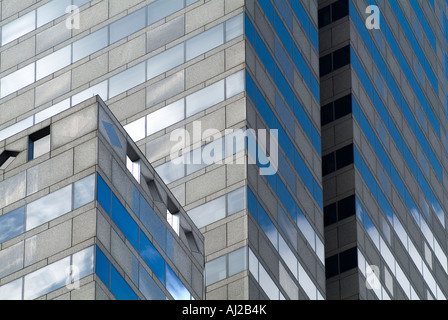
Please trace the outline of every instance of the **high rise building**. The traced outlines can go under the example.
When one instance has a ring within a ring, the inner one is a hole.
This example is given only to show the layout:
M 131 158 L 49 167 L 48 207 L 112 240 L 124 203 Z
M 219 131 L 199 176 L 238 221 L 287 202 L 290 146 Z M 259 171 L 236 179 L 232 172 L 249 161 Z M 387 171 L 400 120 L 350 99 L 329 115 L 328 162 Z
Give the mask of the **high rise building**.
M 69 249 L 52 248 L 65 244 L 54 239 L 70 236 L 66 231 L 56 230 L 44 240 L 28 240 L 47 228 L 51 229 L 60 221 L 71 221 L 73 239 L 77 238 L 76 224 L 97 225 L 98 234 L 90 233 L 88 258 L 95 257 L 89 268 L 90 289 L 100 287 L 105 297 L 126 298 L 114 286 L 114 279 L 127 288 L 125 293 L 145 298 L 152 287 L 158 293 L 152 297 L 211 299 L 321 299 L 325 298 L 324 238 L 321 166 L 320 107 L 317 1 L 313 0 L 155 0 L 23 0 L 1 0 L 0 95 L 0 125 L 1 193 L 0 219 L 10 219 L 9 213 L 23 207 L 27 210 L 39 197 L 69 187 L 76 191 L 76 182 L 86 177 L 64 169 L 70 166 L 69 158 L 53 165 L 53 158 L 58 156 L 56 141 L 77 137 L 73 142 L 62 142 L 60 150 L 74 157 L 74 169 L 86 159 L 98 193 L 93 195 L 92 213 L 84 220 L 72 212 L 44 223 L 42 229 L 29 229 L 27 219 L 21 233 L 1 244 L 0 259 L 29 250 L 27 244 L 42 254 L 10 266 L 0 262 L 0 270 L 8 274 L 0 278 L 0 292 L 7 296 L 13 281 L 25 283 L 21 296 L 28 299 L 26 284 L 36 270 L 61 259 L 77 260 L 77 241 L 71 240 Z M 84 147 L 86 137 L 77 135 L 85 120 L 72 117 L 71 109 L 80 112 L 93 95 L 99 95 L 98 110 L 111 111 L 110 121 L 96 120 L 97 141 Z M 171 240 L 165 244 L 153 234 L 164 230 L 141 220 L 142 201 L 137 208 L 136 196 L 151 204 Z M 111 237 L 125 253 L 119 254 L 99 230 L 105 221 L 110 223 Z M 113 216 L 114 199 L 126 222 L 132 224 L 122 229 Z M 155 254 L 163 266 L 145 265 L 145 254 Z M 14 175 L 29 176 L 29 181 L 11 189 Z M 149 161 L 170 191 L 159 180 L 155 185 L 151 167 L 144 157 Z M 164 201 L 155 201 L 155 187 L 164 189 Z M 199 289 L 202 253 L 204 276 L 203 292 Z M 111 196 L 112 215 L 101 201 Z M 99 263 L 109 271 L 110 277 L 96 271 Z M 156 251 L 140 253 L 142 242 Z M 176 226 L 180 219 L 177 238 L 167 223 Z M 49 161 L 42 173 L 33 166 Z M 125 138 L 120 126 L 124 128 L 137 147 Z M 201 230 L 203 240 L 198 234 L 191 221 Z M 63 122 L 65 130 L 52 129 Z M 57 296 L 46 291 L 46 298 Z M 82 291 L 72 291 L 71 298 Z M 139 237 L 134 236 L 137 224 Z M 137 268 L 147 274 L 136 273 Z
M 448 295 L 448 280 L 446 216 L 447 208 L 447 94 L 447 3 L 443 1 L 374 1 L 339 0 L 335 1 L 319 1 L 320 75 L 322 114 L 322 166 L 324 196 L 326 295 L 327 299 L 445 299 Z

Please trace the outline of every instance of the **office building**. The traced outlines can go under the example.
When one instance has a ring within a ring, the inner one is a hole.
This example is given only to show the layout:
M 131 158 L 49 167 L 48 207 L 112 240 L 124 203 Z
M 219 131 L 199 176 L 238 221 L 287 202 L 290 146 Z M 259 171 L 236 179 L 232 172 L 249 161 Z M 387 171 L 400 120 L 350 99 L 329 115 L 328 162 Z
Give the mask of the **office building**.
M 446 177 L 447 169 L 447 48 L 447 7 L 444 1 L 354 1 L 341 0 L 337 1 L 319 1 L 320 73 L 322 116 L 322 166 L 324 198 L 326 289 L 326 298 L 331 299 L 446 299 L 448 292 L 448 281 L 446 215 L 448 206 Z

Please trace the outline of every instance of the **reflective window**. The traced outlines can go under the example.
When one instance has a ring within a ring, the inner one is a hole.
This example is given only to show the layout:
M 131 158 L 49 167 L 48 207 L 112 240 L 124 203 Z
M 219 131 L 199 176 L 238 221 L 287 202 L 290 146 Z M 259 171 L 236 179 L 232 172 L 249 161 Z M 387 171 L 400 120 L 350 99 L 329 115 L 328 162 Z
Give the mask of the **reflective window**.
M 184 5 L 184 0 L 158 0 L 148 6 L 148 25 L 150 25 L 165 17 L 169 16 L 173 13 L 183 9 Z
M 93 246 L 72 255 L 72 264 L 77 267 L 79 272 L 77 276 L 81 279 L 93 273 L 94 253 L 94 248 Z
M 97 247 L 96 246 L 95 267 L 95 272 L 101 280 L 106 286 L 107 287 L 109 287 L 110 281 L 110 264 L 107 258 L 101 250 Z
M 67 46 L 37 61 L 36 70 L 36 79 L 39 80 L 67 66 L 71 64 L 71 46 Z
M 0 252 L 0 277 L 2 278 L 15 272 L 23 268 L 24 266 L 24 242 L 22 241 L 1 251 Z
M 41 122 L 54 116 L 70 108 L 70 99 L 66 99 L 66 100 L 60 102 L 42 111 L 35 114 L 35 122 L 36 124 Z
M 218 103 L 224 101 L 224 79 L 218 82 L 190 95 L 186 99 L 186 117 L 189 117 L 205 109 Z
M 105 27 L 73 43 L 73 63 L 80 60 L 105 47 L 108 46 L 108 29 L 109 28 Z
M 24 279 L 24 300 L 31 300 L 39 297 L 47 293 L 55 290 L 62 287 L 66 284 L 67 276 L 66 270 L 70 265 L 70 256 L 64 259 L 51 264 L 32 273 L 25 276 Z
M 21 199 L 23 199 L 26 195 L 26 171 L 22 171 L 22 172 L 16 175 L 6 179 L 0 182 L 0 207 L 5 207 Z
M 196 36 L 186 41 L 186 59 L 190 60 L 206 52 L 223 44 L 224 42 L 224 28 L 223 24 L 221 24 Z
M 278 300 L 279 298 L 279 290 L 275 283 L 269 275 L 265 268 L 263 267 L 261 263 L 259 265 L 259 278 L 258 280 L 263 290 L 270 300 Z
M 210 201 L 203 205 L 197 207 L 189 211 L 188 214 L 199 229 L 207 225 L 224 218 L 226 216 L 225 207 L 225 197 L 220 197 L 220 198 Z
M 243 34 L 244 27 L 244 23 L 243 14 L 240 14 L 226 21 L 226 37 L 225 41 L 227 42 Z
M 109 214 L 110 214 L 111 204 L 111 191 L 107 184 L 105 182 L 101 177 L 100 175 L 97 175 L 97 185 L 98 183 L 97 190 L 97 197 L 98 201 L 104 210 Z
M 138 297 L 132 289 L 123 278 L 116 269 L 112 265 L 111 270 L 111 282 L 110 289 L 112 293 L 117 299 L 118 300 L 138 300 Z
M 245 75 L 244 71 L 240 71 L 240 72 L 234 74 L 226 78 L 226 97 L 227 99 L 235 95 L 244 91 L 245 87 Z
M 166 296 L 151 277 L 142 266 L 140 266 L 139 271 L 139 289 L 145 297 L 146 299 L 151 300 L 166 300 Z
M 15 280 L 0 287 L 0 300 L 21 300 L 22 298 L 22 294 L 23 278 L 18 278 L 20 279 Z
M 107 80 L 106 80 L 87 89 L 77 94 L 72 97 L 72 106 L 74 106 L 96 95 L 99 95 L 104 101 L 108 100 L 108 84 Z
M 92 175 L 88 177 L 74 183 L 74 209 L 76 209 L 88 203 L 92 202 L 95 198 L 95 175 Z
M 115 22 L 110 25 L 110 44 L 122 39 L 146 27 L 146 10 L 147 9 L 143 8 Z
M 229 277 L 245 270 L 248 268 L 247 253 L 247 247 L 243 247 L 239 249 L 228 254 L 228 275 Z
M 147 81 L 171 69 L 184 63 L 184 44 L 182 43 L 167 50 L 147 60 Z
M 143 62 L 116 75 L 110 78 L 109 83 L 109 99 L 134 87 L 144 82 L 145 82 L 145 62 Z
M 209 285 L 224 279 L 226 276 L 226 256 L 223 256 L 206 263 L 205 270 L 205 275 L 206 285 Z
M 18 235 L 24 232 L 25 226 L 25 206 L 15 210 L 0 217 L 0 243 L 1 243 L 13 238 Z
M 2 46 L 32 31 L 35 29 L 35 10 L 5 25 L 1 28 L 2 34 Z
M 1 92 L 1 96 L 2 98 L 12 93 L 33 83 L 35 79 L 35 63 L 33 63 L 21 69 L 5 77 L 0 80 Z
M 228 192 L 227 199 L 227 205 L 228 215 L 230 215 L 246 208 L 246 188 L 241 188 L 236 190 L 229 193 Z
M 37 26 L 38 28 L 44 25 L 49 22 L 53 21 L 56 18 L 65 15 L 67 7 L 71 6 L 71 0 L 54 0 L 42 6 L 37 9 Z
M 190 300 L 191 296 L 191 294 L 190 293 L 179 279 L 174 272 L 169 266 L 167 266 L 166 271 L 166 287 L 175 300 Z
M 165 261 L 163 258 L 154 246 L 149 240 L 144 233 L 140 231 L 140 255 L 160 281 L 165 285 Z
M 62 215 L 71 211 L 72 191 L 72 185 L 70 185 L 46 196 L 31 203 L 27 205 L 26 228 L 27 231 L 32 229 L 40 225 L 56 218 Z
M 129 214 L 124 207 L 116 197 L 115 195 L 112 195 L 112 213 L 111 215 L 113 220 L 129 241 L 137 250 L 138 246 L 138 230 L 139 232 L 138 226 Z
M 147 134 L 148 136 L 152 134 L 170 126 L 171 125 L 183 120 L 185 117 L 184 104 L 184 100 L 182 99 L 152 113 L 147 116 Z
M 131 138 L 132 140 L 136 142 L 145 138 L 146 136 L 146 122 L 145 118 L 141 118 L 141 119 L 135 121 L 129 124 L 124 127 L 127 132 Z

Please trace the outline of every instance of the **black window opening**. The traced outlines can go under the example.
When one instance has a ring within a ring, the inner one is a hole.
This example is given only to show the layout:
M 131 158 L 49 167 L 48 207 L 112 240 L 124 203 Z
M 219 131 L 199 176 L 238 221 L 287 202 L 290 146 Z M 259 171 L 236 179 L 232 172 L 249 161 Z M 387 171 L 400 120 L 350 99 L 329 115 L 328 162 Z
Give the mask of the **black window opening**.
M 51 143 L 50 126 L 40 130 L 34 133 L 29 136 L 28 149 L 28 161 L 35 159 L 49 152 L 51 148 Z
M 323 8 L 319 10 L 318 15 L 318 24 L 319 28 L 322 28 L 349 15 L 349 7 L 348 0 L 338 0 L 332 4 Z
M 325 176 L 329 174 L 345 167 L 351 164 L 353 164 L 354 160 L 353 147 L 353 143 L 322 157 L 322 175 Z
M 356 215 L 356 205 L 355 194 L 348 197 L 326 206 L 324 209 L 324 226 L 326 227 L 336 223 L 352 216 Z
M 319 62 L 320 72 L 320 78 L 328 74 L 349 64 L 350 64 L 350 47 L 349 45 L 328 54 L 320 58 Z
M 344 251 L 325 259 L 326 278 L 328 279 L 358 267 L 357 251 L 357 247 L 354 247 L 345 251 Z
M 19 152 L 12 151 L 6 150 L 0 154 L 0 170 L 5 170 L 16 158 L 19 154 Z
M 328 124 L 347 115 L 352 113 L 352 96 L 353 95 L 349 94 L 330 103 L 326 105 L 321 108 L 321 125 L 323 126 Z

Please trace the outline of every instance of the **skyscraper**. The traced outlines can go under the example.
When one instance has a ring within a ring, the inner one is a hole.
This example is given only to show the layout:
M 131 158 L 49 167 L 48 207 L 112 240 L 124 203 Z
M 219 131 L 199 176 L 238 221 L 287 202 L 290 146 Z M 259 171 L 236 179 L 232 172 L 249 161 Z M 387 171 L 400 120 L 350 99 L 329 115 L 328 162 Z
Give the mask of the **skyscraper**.
M 328 299 L 446 299 L 448 294 L 447 235 L 446 228 L 447 196 L 446 182 L 447 158 L 447 76 L 447 7 L 444 1 L 354 1 L 341 0 L 337 1 L 319 1 L 320 69 L 322 108 L 322 136 L 326 274 L 327 280 L 326 293 Z
M 40 139 L 49 136 L 40 131 L 49 120 L 60 116 L 97 94 L 112 112 L 141 151 L 127 153 L 127 168 L 141 187 L 133 183 L 140 192 L 148 191 L 147 200 L 154 200 L 148 186 L 151 177 L 139 171 L 134 160 L 145 155 L 177 200 L 204 236 L 204 251 L 192 225 L 188 227 L 197 240 L 181 236 L 179 242 L 184 250 L 174 250 L 172 259 L 155 238 L 155 246 L 165 262 L 165 281 L 174 274 L 194 299 L 321 299 L 325 297 L 325 285 L 321 156 L 318 54 L 317 2 L 313 0 L 244 1 L 240 0 L 107 0 L 93 1 L 81 0 L 23 1 L 1 0 L 0 142 L 3 193 L 10 195 L 7 180 L 15 169 L 14 156 L 33 148 L 39 152 L 28 164 L 20 164 L 23 175 L 33 161 L 40 161 L 40 145 L 53 146 L 57 131 L 51 131 L 50 141 Z M 127 198 L 133 190 L 113 183 L 117 167 L 112 166 L 110 173 L 97 176 L 96 188 L 103 177 L 105 194 L 116 197 L 132 219 L 140 227 L 135 199 Z M 133 278 L 135 269 L 118 270 L 113 251 L 108 255 L 108 246 L 99 246 L 111 274 L 112 266 L 123 276 L 119 281 L 137 290 L 140 278 Z M 2 219 L 13 208 L 29 205 L 28 190 L 21 190 L 13 201 L 1 206 Z M 112 127 L 99 120 L 97 127 L 110 142 L 105 149 L 117 147 Z M 156 271 L 144 268 L 167 298 L 180 298 L 162 285 Z M 200 260 L 194 252 L 204 253 L 204 295 L 197 289 Z M 5 285 L 32 272 L 25 269 L 0 280 L 0 289 L 7 293 Z M 63 173 L 56 165 L 34 179 L 45 180 Z M 98 275 L 98 282 L 110 289 L 111 297 L 120 298 L 111 287 L 113 279 Z M 130 236 L 125 243 L 139 263 L 144 262 Z M 28 136 L 28 144 L 14 147 L 10 141 Z M 109 213 L 100 202 L 103 190 L 95 197 L 103 217 Z M 168 212 L 162 224 L 175 223 L 177 218 Z M 71 180 L 64 176 L 59 184 L 68 185 Z M 180 264 L 189 262 L 190 269 L 183 270 Z M 163 203 L 170 212 L 169 196 Z M 108 154 L 107 150 L 99 148 L 98 155 Z M 95 248 L 95 258 L 103 257 Z M 147 297 L 142 290 L 137 297 Z M 160 207 L 158 217 L 165 216 Z M 120 142 L 124 151 L 128 144 Z M 117 123 L 114 130 L 121 132 Z

